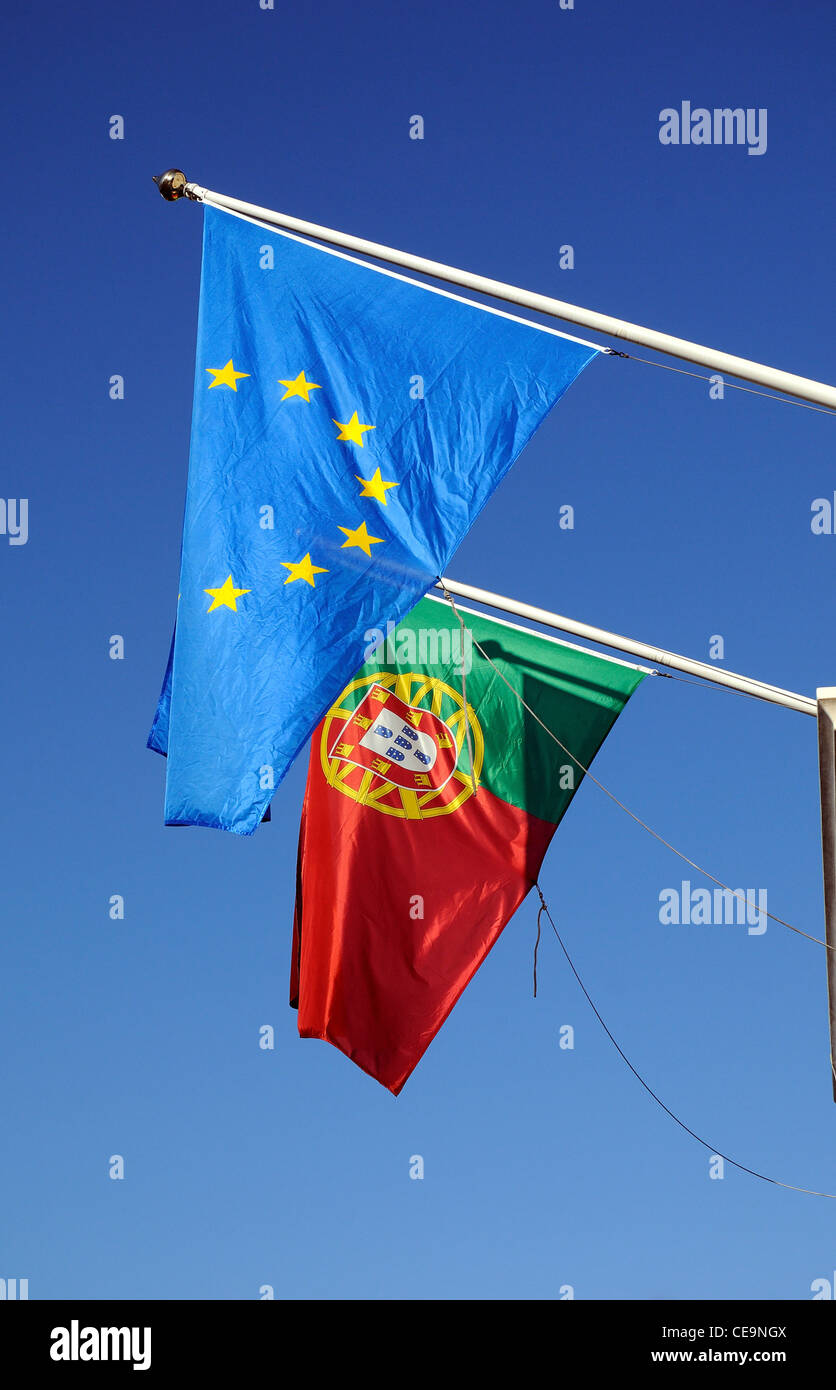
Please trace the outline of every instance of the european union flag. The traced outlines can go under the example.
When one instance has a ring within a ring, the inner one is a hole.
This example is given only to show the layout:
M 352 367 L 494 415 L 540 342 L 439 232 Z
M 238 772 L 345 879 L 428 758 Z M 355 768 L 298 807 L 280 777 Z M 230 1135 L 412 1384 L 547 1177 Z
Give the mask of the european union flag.
M 439 576 L 488 498 L 543 419 L 597 350 L 579 341 L 207 205 L 205 215 L 194 403 L 175 642 L 149 745 L 167 754 L 165 823 L 206 825 L 251 835 L 292 761 L 346 681 L 363 662 L 369 631 L 401 620 Z

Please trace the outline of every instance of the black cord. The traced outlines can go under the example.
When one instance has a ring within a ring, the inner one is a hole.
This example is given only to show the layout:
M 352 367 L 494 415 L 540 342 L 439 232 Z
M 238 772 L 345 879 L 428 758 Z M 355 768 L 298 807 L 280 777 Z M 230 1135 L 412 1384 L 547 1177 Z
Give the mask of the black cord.
M 573 962 L 551 915 L 538 882 L 535 886 L 540 898 L 541 912 L 545 912 L 568 963 L 586 999 L 604 1031 L 626 1065 L 645 1090 L 676 1124 L 714 1156 L 719 1157 L 741 1171 L 770 1184 L 801 1193 L 836 1200 L 836 1194 L 815 1191 L 782 1182 L 740 1163 L 709 1144 L 679 1118 L 661 1099 L 640 1074 L 623 1051 L 601 1015 L 585 986 Z

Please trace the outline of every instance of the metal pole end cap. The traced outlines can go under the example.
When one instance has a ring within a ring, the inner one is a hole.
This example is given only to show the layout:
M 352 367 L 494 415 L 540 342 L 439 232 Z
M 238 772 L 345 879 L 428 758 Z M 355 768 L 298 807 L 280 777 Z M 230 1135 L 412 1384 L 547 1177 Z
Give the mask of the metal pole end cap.
M 157 186 L 162 197 L 168 201 L 174 201 L 184 196 L 187 182 L 186 176 L 182 170 L 176 169 L 170 169 L 159 175 L 153 176 L 153 180 Z

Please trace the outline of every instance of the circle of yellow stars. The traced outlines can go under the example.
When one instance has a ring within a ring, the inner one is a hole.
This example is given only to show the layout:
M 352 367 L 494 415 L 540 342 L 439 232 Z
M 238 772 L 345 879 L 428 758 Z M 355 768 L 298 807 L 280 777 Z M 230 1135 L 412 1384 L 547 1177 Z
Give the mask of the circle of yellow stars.
M 361 484 L 360 499 L 372 499 L 385 507 L 388 503 L 387 491 L 400 485 L 394 480 L 385 480 L 378 466 L 370 478 L 355 474 L 355 479 Z M 364 435 L 377 427 L 361 421 L 356 409 L 348 421 L 342 422 L 332 417 L 332 423 L 337 426 L 336 440 L 364 448 Z M 294 378 L 276 380 L 285 388 L 281 402 L 297 399 L 311 404 L 311 392 L 323 389 L 319 384 L 308 380 L 304 369 Z M 237 612 L 237 599 L 252 591 L 236 588 L 231 573 L 222 586 L 203 590 L 213 598 L 207 613 L 222 606 Z M 329 573 L 328 569 L 314 564 L 308 552 L 299 562 L 280 562 L 289 572 L 284 585 L 300 580 L 315 588 L 315 575 Z M 384 544 L 384 539 L 369 534 L 364 520 L 357 528 L 338 526 L 346 537 L 341 549 L 358 548 L 371 558 L 373 545 Z M 231 357 L 224 367 L 204 369 L 213 377 L 208 389 L 225 386 L 237 393 L 239 380 L 249 378 L 251 374 L 236 370 Z

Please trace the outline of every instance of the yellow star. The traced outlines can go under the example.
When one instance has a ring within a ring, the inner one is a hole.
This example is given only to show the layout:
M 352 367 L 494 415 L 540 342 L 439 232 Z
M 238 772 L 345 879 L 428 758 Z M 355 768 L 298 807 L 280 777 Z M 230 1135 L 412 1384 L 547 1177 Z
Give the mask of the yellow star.
M 222 385 L 230 386 L 232 390 L 237 392 L 237 379 L 249 376 L 251 374 L 235 371 L 231 358 L 226 365 L 220 369 L 208 368 L 204 369 L 214 375 L 215 380 L 209 384 L 209 389 Z
M 281 399 L 285 400 L 291 397 L 298 396 L 309 402 L 310 398 L 309 393 L 311 389 L 322 389 L 317 384 L 307 381 L 303 370 L 294 380 L 279 379 L 279 383 L 288 388 Z
M 337 527 L 348 537 L 341 548 L 347 548 L 356 547 L 361 549 L 371 558 L 371 544 L 383 543 L 383 539 L 369 536 L 365 521 L 354 530 L 341 526 Z
M 357 411 L 355 411 L 348 423 L 344 423 L 332 418 L 334 424 L 338 425 L 340 432 L 337 438 L 338 442 L 345 441 L 352 442 L 364 448 L 363 433 L 377 427 L 359 422 Z
M 230 574 L 223 585 L 219 588 L 207 588 L 203 591 L 213 596 L 213 601 L 206 613 L 208 613 L 221 606 L 226 606 L 237 613 L 237 598 L 252 591 L 248 589 L 238 589 L 234 587 L 232 578 Z
M 361 498 L 369 497 L 379 501 L 384 506 L 388 505 L 388 500 L 385 492 L 390 488 L 400 486 L 395 482 L 382 480 L 380 467 L 378 467 L 370 480 L 355 474 L 356 479 L 362 484 Z
M 312 564 L 309 552 L 299 563 L 280 562 L 290 571 L 289 577 L 284 581 L 285 585 L 300 579 L 308 583 L 311 587 L 315 587 L 314 574 L 319 573 L 327 573 L 328 570 Z

